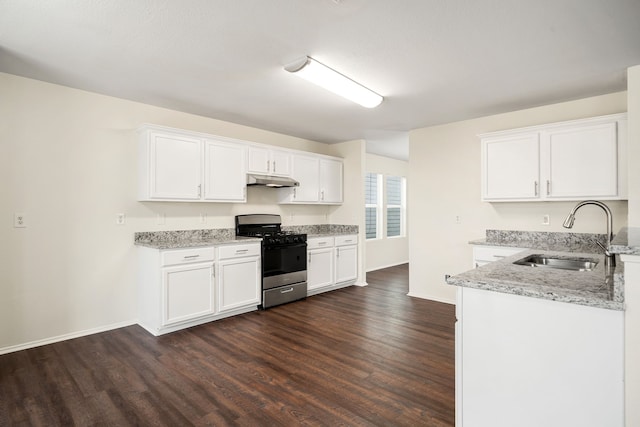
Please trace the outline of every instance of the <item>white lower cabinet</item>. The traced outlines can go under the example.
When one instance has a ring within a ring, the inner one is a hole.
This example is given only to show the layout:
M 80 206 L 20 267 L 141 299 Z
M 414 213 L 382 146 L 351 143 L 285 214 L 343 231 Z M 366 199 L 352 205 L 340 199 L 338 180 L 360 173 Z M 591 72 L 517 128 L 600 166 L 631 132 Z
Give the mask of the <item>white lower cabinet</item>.
M 577 426 L 586 427 L 622 427 L 624 423 L 624 327 L 624 312 L 462 287 L 458 289 L 456 311 L 456 426 L 553 427 Z
M 313 237 L 307 240 L 307 280 L 308 296 L 352 285 L 357 279 L 357 253 L 358 235 L 347 235 L 349 236 L 323 237 Z
M 140 262 L 138 284 L 138 323 L 155 336 L 218 319 L 255 310 L 260 302 L 261 273 L 260 254 L 260 242 L 255 243 L 234 245 L 223 245 L 217 248 L 209 247 L 161 250 L 144 247 L 138 247 Z
M 334 284 L 334 241 L 333 237 L 325 237 L 321 238 L 314 238 L 308 239 L 307 246 L 308 250 L 307 257 L 307 284 L 308 294 L 316 293 L 318 289 L 329 287 Z
M 261 300 L 261 269 L 260 246 L 253 244 L 219 248 L 217 285 L 219 294 L 218 299 L 218 309 L 221 314 L 242 307 L 259 305 Z
M 524 248 L 479 245 L 473 247 L 473 268 L 477 268 L 488 263 L 510 256 L 525 250 Z
M 213 314 L 215 313 L 214 298 L 214 266 L 212 261 L 207 263 L 198 263 L 181 266 L 166 267 L 162 269 L 162 294 L 163 305 L 161 326 L 167 326 Z
M 336 257 L 335 280 L 336 284 L 340 283 L 355 280 L 357 279 L 357 267 L 358 257 L 357 236 L 353 235 L 347 236 L 339 236 L 335 238 L 335 253 Z

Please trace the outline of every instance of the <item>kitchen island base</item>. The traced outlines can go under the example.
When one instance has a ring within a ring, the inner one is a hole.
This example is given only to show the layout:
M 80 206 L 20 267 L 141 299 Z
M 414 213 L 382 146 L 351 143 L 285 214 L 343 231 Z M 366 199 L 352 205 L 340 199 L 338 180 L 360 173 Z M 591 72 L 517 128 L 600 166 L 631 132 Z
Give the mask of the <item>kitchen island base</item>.
M 459 287 L 457 291 L 456 358 L 456 392 L 457 426 L 471 427 L 476 426 L 547 426 L 615 427 L 624 425 L 623 338 L 624 311 L 620 311 L 527 297 L 471 288 Z

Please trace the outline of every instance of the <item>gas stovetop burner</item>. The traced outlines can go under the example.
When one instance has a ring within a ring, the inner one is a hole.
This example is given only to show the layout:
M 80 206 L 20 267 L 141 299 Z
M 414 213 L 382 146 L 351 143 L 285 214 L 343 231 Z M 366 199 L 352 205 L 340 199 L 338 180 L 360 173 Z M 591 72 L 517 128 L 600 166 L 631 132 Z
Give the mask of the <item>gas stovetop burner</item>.
M 245 215 L 236 216 L 236 235 L 241 236 L 262 238 L 264 244 L 269 245 L 296 244 L 305 243 L 307 239 L 306 234 L 286 231 L 281 230 L 281 219 L 279 215 L 261 214 Z

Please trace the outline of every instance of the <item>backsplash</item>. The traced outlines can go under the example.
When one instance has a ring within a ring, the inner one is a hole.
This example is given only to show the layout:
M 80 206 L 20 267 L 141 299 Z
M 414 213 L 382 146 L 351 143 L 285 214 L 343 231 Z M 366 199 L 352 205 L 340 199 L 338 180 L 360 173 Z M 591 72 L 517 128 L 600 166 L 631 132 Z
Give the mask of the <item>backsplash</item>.
M 548 250 L 555 250 L 577 252 L 598 253 L 602 251 L 594 241 L 594 239 L 606 245 L 607 241 L 605 234 L 580 233 L 548 232 L 516 231 L 510 230 L 488 230 L 486 232 L 486 243 L 494 245 L 533 248 Z

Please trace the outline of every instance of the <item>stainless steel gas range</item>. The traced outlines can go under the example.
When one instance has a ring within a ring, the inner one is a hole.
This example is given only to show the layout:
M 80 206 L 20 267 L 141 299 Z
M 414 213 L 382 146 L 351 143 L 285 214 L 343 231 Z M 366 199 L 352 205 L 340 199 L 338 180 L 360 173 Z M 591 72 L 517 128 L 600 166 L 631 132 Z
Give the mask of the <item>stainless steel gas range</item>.
M 250 215 L 238 215 L 235 219 L 237 236 L 262 238 L 262 308 L 267 308 L 305 298 L 307 294 L 307 234 L 288 233 L 281 230 L 281 219 L 280 215 L 264 214 L 252 214 Z

